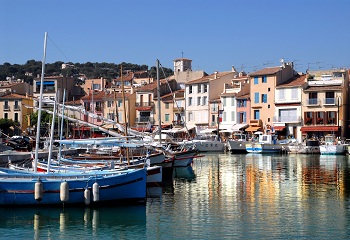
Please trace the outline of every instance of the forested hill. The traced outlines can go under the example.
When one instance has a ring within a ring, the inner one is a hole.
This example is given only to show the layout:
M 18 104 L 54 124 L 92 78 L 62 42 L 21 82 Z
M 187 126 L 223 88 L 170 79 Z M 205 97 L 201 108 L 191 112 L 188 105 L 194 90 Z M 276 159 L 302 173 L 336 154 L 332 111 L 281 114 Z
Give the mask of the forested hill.
M 123 72 L 130 71 L 149 71 L 150 77 L 156 78 L 156 66 L 149 67 L 146 65 L 140 65 L 129 63 L 123 62 L 119 64 L 109 63 L 93 63 L 89 62 L 85 63 L 64 63 L 70 66 L 62 70 L 62 65 L 64 62 L 59 61 L 54 63 L 45 63 L 45 76 L 60 76 L 58 75 L 77 77 L 82 74 L 89 78 L 102 78 L 111 79 L 119 77 L 120 73 L 121 65 L 123 68 Z M 24 64 L 15 64 L 5 63 L 2 65 L 0 65 L 0 81 L 3 81 L 10 77 L 14 79 L 22 79 L 26 82 L 32 84 L 34 78 L 41 74 L 41 61 L 29 60 Z M 161 78 L 165 78 L 173 75 L 173 70 L 169 68 L 163 68 L 161 73 L 165 72 L 165 76 L 160 75 Z

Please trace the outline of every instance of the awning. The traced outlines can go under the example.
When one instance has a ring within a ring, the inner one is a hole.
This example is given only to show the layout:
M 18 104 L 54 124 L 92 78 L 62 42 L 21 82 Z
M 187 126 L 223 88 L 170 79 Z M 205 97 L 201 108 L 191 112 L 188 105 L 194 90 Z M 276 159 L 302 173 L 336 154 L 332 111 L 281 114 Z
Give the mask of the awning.
M 301 127 L 300 131 L 305 132 L 313 131 L 316 132 L 324 132 L 331 131 L 336 132 L 338 131 L 338 127 L 336 126 L 304 126 L 306 127 Z
M 252 132 L 259 131 L 257 130 L 262 130 L 262 127 L 258 126 L 250 126 L 246 129 L 245 130 L 245 131 Z
M 232 130 L 228 130 L 224 129 L 226 130 L 220 130 L 219 133 L 231 133 L 234 131 Z
M 283 126 L 275 126 L 273 127 L 274 131 L 282 131 L 287 127 Z
M 244 128 L 248 127 L 248 124 L 236 124 L 232 126 L 230 130 L 233 130 L 230 132 L 238 132 L 243 128 Z

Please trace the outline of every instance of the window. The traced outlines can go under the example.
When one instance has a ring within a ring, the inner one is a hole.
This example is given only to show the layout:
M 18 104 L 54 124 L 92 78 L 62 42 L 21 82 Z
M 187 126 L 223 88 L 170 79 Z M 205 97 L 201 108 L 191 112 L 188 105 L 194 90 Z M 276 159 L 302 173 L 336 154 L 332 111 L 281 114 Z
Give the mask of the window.
M 168 122 L 170 121 L 170 114 L 165 114 L 165 121 Z
M 107 101 L 107 107 L 112 107 L 113 105 L 113 101 Z
M 279 121 L 282 122 L 293 122 L 297 120 L 297 109 L 295 108 L 291 109 L 280 109 L 279 112 Z
M 101 85 L 99 84 L 93 84 L 92 87 L 93 90 L 101 90 Z
M 188 121 L 193 121 L 194 119 L 193 118 L 193 114 L 194 113 L 190 112 L 188 114 Z
M 267 94 L 262 94 L 261 97 L 261 102 L 263 103 L 267 103 Z
M 285 89 L 280 89 L 278 90 L 279 94 L 279 98 L 277 99 L 281 100 L 285 100 Z
M 223 121 L 227 121 L 226 118 L 226 112 L 223 112 Z
M 18 116 L 19 116 L 18 113 L 15 113 L 14 116 L 14 121 L 17 122 L 19 121 Z
M 5 110 L 9 110 L 9 105 L 7 100 L 5 100 L 4 103 L 4 108 Z
M 231 106 L 235 106 L 235 98 L 232 97 L 231 100 Z
M 201 90 L 202 86 L 203 85 L 199 84 L 197 86 L 197 93 L 201 93 Z
M 207 104 L 207 96 L 205 96 L 202 98 L 203 104 L 202 105 L 206 106 Z
M 192 106 L 193 102 L 192 104 L 192 97 L 189 97 L 188 102 L 188 106 Z
M 254 93 L 254 103 L 259 103 L 259 93 L 257 92 L 258 93 Z
M 270 88 L 268 88 L 268 92 L 270 92 Z
M 122 105 L 122 100 L 118 100 L 118 107 L 121 107 Z
M 298 89 L 296 88 L 292 88 L 291 91 L 291 98 L 294 99 L 298 99 Z
M 258 110 L 254 110 L 254 119 L 260 119 L 260 111 Z
M 224 97 L 222 98 L 223 102 L 223 105 L 225 108 L 226 104 L 226 97 Z
M 267 76 L 262 76 L 262 83 L 267 83 Z
M 208 91 L 207 88 L 207 84 L 204 84 L 203 87 L 203 93 L 206 93 Z
M 216 115 L 212 115 L 212 123 L 215 123 L 216 121 Z
M 335 103 L 335 93 L 333 92 L 326 92 L 325 95 L 326 95 L 325 104 L 330 104 L 334 105 Z
M 234 121 L 235 119 L 235 111 L 231 111 L 231 121 Z
M 114 113 L 108 113 L 107 116 L 108 119 L 114 120 Z
M 192 85 L 190 85 L 189 88 L 189 94 L 192 94 L 193 89 L 192 91 Z
M 165 103 L 165 109 L 169 109 L 169 103 Z
M 18 100 L 15 100 L 15 102 L 14 109 L 17 110 L 19 109 L 19 104 Z
M 201 97 L 197 97 L 197 105 L 198 107 L 201 103 Z
M 8 113 L 4 113 L 4 119 L 8 119 Z
M 256 75 L 254 78 L 254 84 L 258 84 L 258 77 Z

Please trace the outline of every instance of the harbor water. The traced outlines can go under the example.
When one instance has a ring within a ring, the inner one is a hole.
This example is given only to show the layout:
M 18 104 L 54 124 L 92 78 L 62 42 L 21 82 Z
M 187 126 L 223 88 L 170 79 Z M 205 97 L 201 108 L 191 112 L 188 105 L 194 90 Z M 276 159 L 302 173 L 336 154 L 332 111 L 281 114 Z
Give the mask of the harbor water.
M 91 208 L 44 208 L 40 207 L 22 208 L 0 208 L 0 230 L 2 239 L 345 239 L 350 237 L 350 156 L 293 155 L 275 155 L 216 153 L 207 153 L 204 157 L 195 159 L 193 166 L 174 169 L 174 185 L 161 188 L 150 188 L 146 204 Z

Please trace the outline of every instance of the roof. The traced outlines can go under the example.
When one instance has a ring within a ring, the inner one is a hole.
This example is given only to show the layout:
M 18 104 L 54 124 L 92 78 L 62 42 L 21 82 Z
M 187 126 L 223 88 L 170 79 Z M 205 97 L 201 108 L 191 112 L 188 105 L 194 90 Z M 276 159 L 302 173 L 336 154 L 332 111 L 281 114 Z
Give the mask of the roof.
M 248 95 L 249 97 L 250 91 L 250 84 L 248 83 L 242 83 L 241 88 L 241 90 L 236 94 L 236 98 L 243 98 L 241 97 Z
M 305 82 L 306 84 L 306 74 L 302 74 L 304 75 L 298 75 L 290 79 L 283 83 L 276 86 L 276 88 L 293 87 L 302 86 Z
M 279 66 L 277 67 L 268 67 L 257 71 L 249 74 L 249 76 L 253 76 L 266 75 L 271 75 L 275 74 L 281 70 L 281 67 Z
M 318 91 L 341 91 L 343 89 L 342 86 L 338 85 L 328 85 L 326 86 L 308 86 L 305 90 L 304 88 L 304 92 L 309 92 L 313 91 L 311 92 Z
M 231 71 L 227 71 L 229 72 L 220 72 L 205 76 L 201 78 L 186 82 L 185 85 L 188 85 L 200 83 L 205 83 L 227 75 L 234 73 Z
M 25 99 L 26 97 L 27 96 L 18 94 L 14 93 L 10 93 L 12 94 L 8 94 L 0 97 L 0 99 Z
M 107 98 L 112 99 L 114 99 L 114 92 L 98 91 L 94 91 L 93 94 L 93 100 L 96 101 L 101 101 Z M 90 100 L 92 100 L 92 93 L 88 94 L 90 95 L 86 95 L 81 98 L 81 100 L 85 101 Z M 122 93 L 116 92 L 116 98 L 120 99 L 121 97 L 122 99 Z M 125 93 L 125 98 L 128 98 L 131 94 L 129 93 Z

